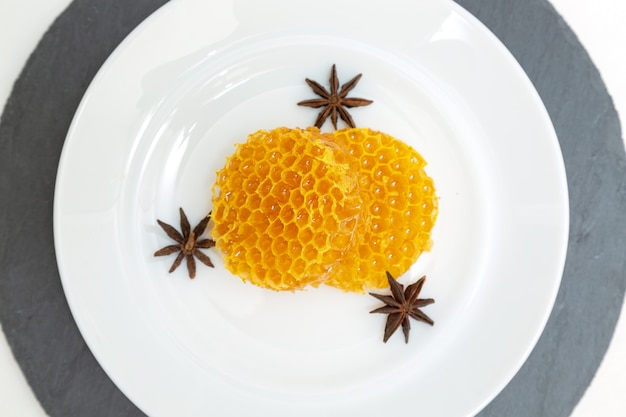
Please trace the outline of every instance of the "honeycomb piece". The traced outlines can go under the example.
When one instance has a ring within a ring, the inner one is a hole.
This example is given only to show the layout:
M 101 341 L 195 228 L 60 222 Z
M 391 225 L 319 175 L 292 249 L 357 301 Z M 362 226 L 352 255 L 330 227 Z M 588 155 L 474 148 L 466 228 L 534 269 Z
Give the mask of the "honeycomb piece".
M 276 290 L 297 290 L 309 285 L 317 286 L 333 274 L 341 260 L 353 254 L 355 242 L 353 238 L 362 209 L 356 172 L 350 169 L 348 154 L 333 141 L 321 134 L 317 128 L 301 129 L 278 128 L 271 131 L 259 131 L 250 135 L 245 143 L 238 145 L 234 154 L 228 158 L 223 169 L 219 170 L 213 189 L 212 235 L 218 249 L 223 252 L 226 267 L 244 280 L 259 286 Z
M 437 216 L 437 201 L 433 181 L 424 171 L 425 161 L 418 152 L 403 142 L 383 133 L 361 128 L 343 130 L 322 134 L 317 128 L 299 129 L 279 128 L 271 131 L 259 131 L 249 136 L 247 142 L 237 147 L 235 153 L 217 173 L 217 180 L 213 188 L 213 235 L 217 248 L 223 251 L 226 267 L 244 280 L 273 290 L 294 290 L 323 283 L 348 291 L 362 292 L 370 288 L 387 287 L 386 270 L 396 277 L 406 272 L 422 253 L 432 247 L 431 232 Z
M 351 168 L 359 173 L 359 193 L 364 209 L 357 226 L 355 256 L 342 260 L 341 269 L 345 274 L 332 274 L 325 283 L 349 291 L 361 292 L 369 288 L 382 288 L 388 286 L 385 270 L 398 277 L 408 270 L 423 251 L 431 250 L 431 231 L 438 215 L 438 204 L 433 181 L 424 170 L 426 162 L 422 156 L 407 144 L 386 134 L 365 128 L 338 130 L 333 133 L 333 140 L 350 155 Z

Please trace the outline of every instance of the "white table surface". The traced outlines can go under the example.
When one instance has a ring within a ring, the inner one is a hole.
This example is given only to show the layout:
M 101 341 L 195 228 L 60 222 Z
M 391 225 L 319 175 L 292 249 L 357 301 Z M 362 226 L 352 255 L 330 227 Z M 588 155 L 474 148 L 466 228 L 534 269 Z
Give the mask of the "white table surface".
M 622 119 L 626 114 L 626 23 L 626 0 L 551 0 L 552 4 L 573 29 L 599 69 Z M 48 27 L 70 2 L 70 0 L 0 0 L 0 108 L 3 108 L 13 84 L 27 59 Z M 593 381 L 571 417 L 626 417 L 626 396 L 624 392 L 626 385 L 626 309 L 623 309 L 610 347 Z M 3 334 L 0 334 L 0 415 L 4 417 L 42 417 L 46 415 L 31 391 L 11 353 Z M 622 129 L 626 129 L 626 125 L 622 124 Z

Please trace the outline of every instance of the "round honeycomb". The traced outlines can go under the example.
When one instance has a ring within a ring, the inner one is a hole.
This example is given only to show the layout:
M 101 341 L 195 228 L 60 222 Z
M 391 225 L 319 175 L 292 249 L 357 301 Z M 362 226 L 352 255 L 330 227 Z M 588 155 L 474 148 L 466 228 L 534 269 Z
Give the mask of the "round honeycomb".
M 271 131 L 259 131 L 249 136 L 247 142 L 239 146 L 219 172 L 213 190 L 213 235 L 217 248 L 223 251 L 226 267 L 236 275 L 259 286 L 279 290 L 294 290 L 323 283 L 348 291 L 362 292 L 369 288 L 382 288 L 388 286 L 385 270 L 397 277 L 409 269 L 423 251 L 429 250 L 432 244 L 430 234 L 437 216 L 437 200 L 432 179 L 424 172 L 425 160 L 408 145 L 384 133 L 358 128 L 321 134 L 317 128 L 299 129 L 278 128 Z
M 355 256 L 344 260 L 344 270 L 353 272 L 348 278 L 333 274 L 326 283 L 345 290 L 360 292 L 368 288 L 382 288 L 388 286 L 385 270 L 397 277 L 407 271 L 423 251 L 431 250 L 431 234 L 438 212 L 438 204 L 433 181 L 424 170 L 426 162 L 420 154 L 407 144 L 387 134 L 363 128 L 336 131 L 333 135 L 334 141 L 348 152 L 354 170 L 359 173 L 359 193 L 365 210 L 357 229 Z
M 259 286 L 279 290 L 296 290 L 310 284 L 317 286 L 331 275 L 344 257 L 348 256 L 355 243 L 353 237 L 361 210 L 356 173 L 349 169 L 348 156 L 340 147 L 313 127 L 305 130 L 278 128 L 271 131 L 259 131 L 250 135 L 245 143 L 238 145 L 233 156 L 228 158 L 223 169 L 219 170 L 213 189 L 212 235 L 218 248 L 223 252 L 226 266 L 233 273 Z

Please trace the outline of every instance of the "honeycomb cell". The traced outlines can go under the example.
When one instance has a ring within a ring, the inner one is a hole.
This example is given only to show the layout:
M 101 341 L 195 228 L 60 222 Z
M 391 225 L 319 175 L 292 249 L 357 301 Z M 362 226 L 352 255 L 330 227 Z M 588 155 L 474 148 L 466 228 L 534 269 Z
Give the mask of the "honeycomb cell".
M 392 193 L 398 193 L 405 192 L 409 189 L 409 185 L 407 179 L 402 175 L 397 173 L 393 173 L 386 183 L 387 192 Z M 424 193 L 429 193 L 433 191 L 430 189 L 423 189 Z
M 252 162 L 247 162 L 249 163 L 242 164 L 239 169 L 242 174 L 246 176 L 252 174 L 250 173 L 254 172 L 255 166 Z
M 299 229 L 296 223 L 294 222 L 290 222 L 292 223 L 287 224 L 284 229 L 284 236 L 285 236 L 291 239 L 297 239 L 297 237 Z
M 280 206 L 276 198 L 272 195 L 268 195 L 263 198 L 261 202 L 260 208 L 265 215 L 271 220 L 275 219 L 280 211 Z M 230 212 L 235 212 L 239 211 L 238 208 L 233 208 Z
M 245 144 L 241 146 L 240 155 L 244 160 L 246 160 L 252 158 L 254 153 L 254 149 Z M 246 165 L 245 163 L 241 164 L 240 162 L 237 166 L 242 166 Z
M 277 219 L 273 222 L 272 222 L 267 230 L 268 235 L 274 239 L 276 243 L 276 241 L 282 239 L 282 235 L 284 230 L 284 226 L 282 221 L 279 219 Z
M 262 257 L 262 253 L 261 252 L 258 248 L 251 248 L 248 252 L 248 257 L 252 262 L 257 263 L 261 262 Z M 239 252 L 241 253 L 245 252 L 243 250 Z
M 380 141 L 377 141 L 375 137 L 371 136 L 368 137 L 361 141 L 362 145 L 361 145 L 364 151 L 369 154 L 378 154 L 380 149 L 379 142 Z M 353 138 L 354 140 L 354 135 Z
M 368 172 L 372 170 L 376 165 L 374 156 L 369 155 L 365 155 L 361 157 L 361 169 L 364 171 Z
M 282 156 L 280 152 L 278 151 L 271 151 L 267 157 L 267 161 L 270 165 L 274 165 L 278 163 L 280 160 Z M 268 141 L 268 145 L 272 142 Z
M 295 215 L 293 207 L 289 205 L 284 205 L 281 209 L 279 216 L 283 223 L 286 224 L 290 223 L 293 219 Z M 244 212 L 245 208 L 241 210 Z
M 257 163 L 258 165 L 258 162 L 264 162 L 265 156 L 265 149 L 263 148 L 255 148 L 253 152 L 253 158 Z
M 258 246 L 263 253 L 266 253 L 271 250 L 273 240 L 268 234 L 264 234 L 259 237 L 258 242 Z
M 236 205 L 241 206 L 245 206 L 247 198 L 246 194 L 242 193 L 241 194 L 237 196 L 235 203 Z
M 363 148 L 360 146 L 356 144 L 350 144 L 348 148 L 348 151 L 351 157 L 356 158 L 360 158 L 363 152 Z
M 292 258 L 286 252 L 282 252 L 277 258 L 275 270 L 277 271 L 280 270 L 285 270 L 289 271 L 291 268 L 292 262 Z
M 249 194 L 253 194 L 256 190 L 260 183 L 260 179 L 256 177 L 251 177 L 249 178 L 244 183 L 244 188 L 246 189 L 246 193 Z M 244 175 L 248 175 L 243 173 L 242 173 Z
M 387 203 L 391 210 L 398 212 L 402 211 L 407 208 L 408 204 L 407 198 L 404 196 L 400 194 L 396 195 L 388 196 Z
M 303 257 L 309 264 L 317 259 L 317 255 L 318 251 L 313 244 L 309 244 L 304 248 L 303 253 Z
M 313 164 L 313 160 L 314 158 L 310 155 L 302 155 L 301 159 L 298 161 L 295 168 L 302 174 L 304 174 L 309 173 Z
M 334 208 L 334 203 L 333 199 L 329 196 L 328 195 L 322 197 L 318 200 L 323 216 L 327 217 L 329 216 L 333 216 Z
M 312 239 L 314 234 L 310 227 L 304 227 L 300 229 L 298 233 L 297 238 L 300 242 L 307 243 Z
M 318 180 L 315 189 L 319 196 L 324 196 L 328 194 L 332 186 L 332 184 L 328 179 L 324 178 L 320 179 L 322 180 Z
M 315 179 L 314 175 L 306 175 L 301 184 L 301 187 L 304 192 L 307 192 L 313 190 L 315 183 Z
M 287 137 L 281 138 L 279 143 L 280 143 L 279 147 L 281 151 L 282 152 L 288 154 L 288 157 L 284 159 L 283 163 L 284 162 L 286 166 L 290 166 L 292 164 L 290 163 L 285 163 L 292 157 L 294 157 L 294 155 L 289 155 L 290 151 L 293 149 L 296 144 L 294 139 L 288 136 Z
M 338 232 L 339 231 L 339 227 L 337 222 L 334 216 L 327 216 L 325 220 L 324 219 L 323 229 L 327 231 L 329 234 L 333 234 Z
M 276 199 L 281 209 L 289 199 L 291 190 L 293 187 L 283 182 L 279 182 L 273 186 L 272 193 Z
M 292 265 L 292 270 L 295 276 L 303 276 L 307 268 L 307 264 L 305 260 L 300 256 L 298 256 L 294 261 Z
M 386 166 L 390 166 L 390 164 L 395 158 L 393 150 L 387 147 L 381 149 L 379 149 L 376 155 L 377 162 Z
M 296 155 L 289 154 L 283 159 L 282 164 L 283 172 L 288 169 L 293 167 L 296 161 L 297 157 Z
M 381 201 L 374 201 L 370 206 L 370 213 L 372 216 L 379 217 L 384 217 L 382 218 L 388 217 L 389 213 L 389 207 Z
M 293 257 L 294 258 L 299 258 L 301 254 L 302 250 L 302 245 L 299 241 L 295 240 L 293 240 L 289 242 L 288 252 L 289 256 Z
M 373 176 L 374 180 L 380 183 L 386 183 L 386 179 L 390 176 L 392 171 L 390 167 L 383 165 L 377 164 L 374 170 L 374 172 Z
M 311 211 L 317 211 L 318 206 L 319 196 L 316 192 L 312 191 L 307 193 L 304 203 L 307 208 Z
M 283 181 L 293 188 L 299 186 L 300 182 L 301 175 L 295 170 L 287 170 L 282 174 Z M 296 166 L 295 169 L 298 169 L 298 166 Z
M 257 194 L 253 194 L 248 196 L 248 200 L 247 207 L 251 210 L 256 210 L 260 207 L 261 201 L 261 197 Z
M 315 247 L 322 250 L 327 247 L 327 243 L 328 237 L 325 231 L 321 231 L 323 232 L 319 232 L 314 236 L 313 241 Z
M 294 210 L 300 207 L 303 207 L 304 201 L 304 196 L 302 195 L 300 190 L 292 190 L 290 196 L 289 203 L 286 207 L 290 207 Z M 304 224 L 308 218 L 308 210 L 299 209 L 296 218 Z
M 277 165 L 273 165 L 270 171 L 269 177 L 273 183 L 280 181 L 282 177 L 282 172 L 283 172 L 281 167 Z
M 320 213 L 313 215 L 310 221 L 310 225 L 313 230 L 319 230 L 322 225 L 323 221 L 323 217 Z
M 250 214 L 248 218 L 248 222 L 254 227 L 258 230 L 268 226 L 269 224 L 269 220 L 266 215 L 261 212 L 261 211 L 254 208 L 250 204 Z M 221 218 L 221 216 L 214 214 L 213 213 L 213 217 Z

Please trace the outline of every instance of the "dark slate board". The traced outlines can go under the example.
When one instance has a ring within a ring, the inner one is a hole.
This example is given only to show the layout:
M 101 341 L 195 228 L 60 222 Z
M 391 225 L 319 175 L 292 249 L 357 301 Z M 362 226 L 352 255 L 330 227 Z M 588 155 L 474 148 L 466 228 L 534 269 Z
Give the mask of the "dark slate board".
M 0 122 L 0 285 L 0 322 L 20 366 L 49 417 L 122 417 L 143 415 L 118 390 L 100 368 L 78 332 L 64 298 L 55 262 L 52 229 L 52 205 L 56 170 L 64 138 L 81 97 L 104 60 L 129 32 L 165 0 L 75 0 L 53 24 L 33 53 L 15 85 Z M 554 123 L 563 152 L 570 190 L 571 218 L 570 244 L 563 281 L 554 309 L 543 336 L 520 372 L 496 399 L 480 413 L 480 417 L 568 417 L 591 380 L 609 344 L 623 300 L 626 284 L 626 186 L 624 173 L 626 164 L 619 120 L 611 100 L 592 61 L 569 28 L 546 0 L 457 0 L 481 20 L 504 42 L 526 71 L 542 97 Z

